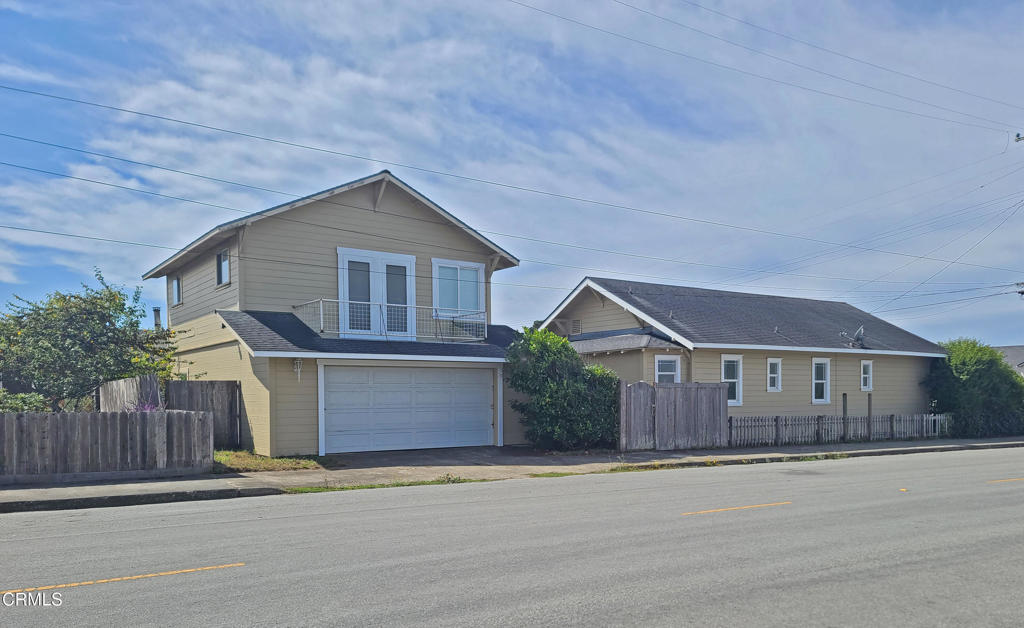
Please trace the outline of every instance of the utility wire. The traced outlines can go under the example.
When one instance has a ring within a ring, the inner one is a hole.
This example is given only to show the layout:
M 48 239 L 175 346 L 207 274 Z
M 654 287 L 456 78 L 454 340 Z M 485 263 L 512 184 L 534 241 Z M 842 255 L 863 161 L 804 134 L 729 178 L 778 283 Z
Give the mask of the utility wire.
M 1017 294 L 1016 290 L 1000 292 L 990 294 L 951 300 L 942 301 L 926 304 L 872 311 L 871 314 L 884 313 L 888 312 L 901 311 L 954 303 L 969 301 L 974 301 L 1007 294 Z
M 851 102 L 894 112 L 971 127 L 1004 133 L 1009 133 L 1009 128 L 1000 128 L 931 115 L 864 100 L 810 87 L 746 70 L 693 55 L 607 29 L 516 0 L 505 0 L 511 3 L 585 28 L 656 50 L 748 76 L 818 94 Z
M 1017 125 L 979 116 L 940 105 L 867 84 L 785 58 L 755 47 L 749 46 L 706 31 L 621 0 L 611 0 L 620 5 L 662 21 L 748 51 L 799 68 L 860 87 L 951 113 L 1010 128 L 1017 128 Z
M 1024 106 L 985 96 L 960 88 L 928 79 L 866 60 L 789 35 L 725 13 L 690 0 L 677 0 L 683 3 L 720 16 L 725 18 L 777 36 L 845 59 L 900 76 L 990 102 L 1017 109 L 1024 110 Z

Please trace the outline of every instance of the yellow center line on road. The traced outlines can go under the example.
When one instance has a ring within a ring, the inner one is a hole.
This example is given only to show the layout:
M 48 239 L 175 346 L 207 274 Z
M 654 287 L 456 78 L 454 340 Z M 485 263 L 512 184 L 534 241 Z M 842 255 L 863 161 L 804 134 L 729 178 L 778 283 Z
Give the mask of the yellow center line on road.
M 986 483 L 998 483 L 1009 482 L 1024 481 L 1024 478 L 1009 478 L 1007 479 L 991 480 Z
M 0 591 L 0 595 L 67 588 L 99 584 L 127 581 L 174 575 L 238 567 L 245 566 L 244 562 L 235 563 L 178 570 L 104 579 L 61 584 Z
M 790 501 L 777 502 L 762 504 L 742 506 L 731 507 L 698 511 L 681 513 L 682 516 L 705 514 L 729 511 L 741 510 L 785 505 L 792 504 L 791 500 Z

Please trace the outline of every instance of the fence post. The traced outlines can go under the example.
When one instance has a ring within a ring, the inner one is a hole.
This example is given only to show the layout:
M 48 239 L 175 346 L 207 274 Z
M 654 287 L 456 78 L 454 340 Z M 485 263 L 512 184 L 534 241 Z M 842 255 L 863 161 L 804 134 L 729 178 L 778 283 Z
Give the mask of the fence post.
M 619 379 L 619 416 L 620 428 L 619 451 L 627 451 L 628 414 L 627 399 L 627 392 L 628 386 Z
M 890 440 L 896 440 L 896 415 L 891 413 L 890 418 Z
M 728 439 L 727 446 L 731 448 L 734 446 L 733 425 L 733 417 L 729 416 L 727 420 L 728 434 Z
M 782 417 L 778 415 L 774 416 L 775 440 L 775 446 L 782 446 Z
M 816 441 L 819 445 L 824 442 L 823 424 L 824 420 L 824 415 L 818 415 L 816 418 Z
M 842 416 L 842 434 L 841 438 L 842 442 L 846 442 L 848 440 L 849 432 L 848 409 L 848 404 L 847 393 L 843 393 L 842 398 L 843 415 Z
M 867 441 L 873 441 L 873 426 L 872 403 L 872 393 L 869 392 L 867 396 Z

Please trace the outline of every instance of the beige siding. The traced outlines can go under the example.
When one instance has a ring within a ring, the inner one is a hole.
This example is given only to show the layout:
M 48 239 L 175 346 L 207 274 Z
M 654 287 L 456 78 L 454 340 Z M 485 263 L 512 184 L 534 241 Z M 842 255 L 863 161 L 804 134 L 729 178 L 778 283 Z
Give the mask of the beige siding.
M 693 379 L 698 382 L 719 382 L 721 377 L 721 354 L 743 355 L 743 405 L 729 407 L 729 414 L 739 416 L 762 415 L 842 415 L 842 393 L 848 395 L 848 412 L 852 415 L 867 414 L 867 393 L 860 390 L 859 372 L 861 359 L 872 360 L 874 365 L 874 381 L 872 395 L 872 411 L 875 415 L 920 413 L 928 411 L 928 393 L 920 383 L 927 374 L 932 358 L 901 356 L 790 352 L 784 351 L 718 350 L 696 349 L 693 360 Z M 812 404 L 811 371 L 813 357 L 831 358 L 830 404 Z M 767 357 L 782 357 L 782 392 L 767 392 Z
M 619 379 L 627 383 L 634 383 L 645 379 L 644 374 L 644 353 L 638 350 L 621 353 L 617 352 L 606 354 L 582 355 L 584 362 L 588 364 L 600 364 L 612 370 L 618 375 Z
M 292 210 L 277 218 L 268 218 L 254 223 L 246 229 L 242 244 L 245 267 L 243 274 L 243 309 L 254 310 L 292 311 L 292 306 L 318 298 L 338 299 L 338 247 L 351 248 L 416 256 L 415 281 L 416 305 L 432 307 L 432 258 L 485 263 L 485 304 L 490 314 L 490 261 L 494 253 L 478 241 L 393 185 L 386 187 L 377 212 L 371 211 L 379 186 L 367 185 Z M 343 205 L 352 205 L 363 209 L 351 208 Z
M 564 325 L 552 330 L 561 333 L 566 333 L 571 330 L 568 326 L 573 319 L 581 320 L 583 333 L 591 332 L 633 328 L 646 326 L 647 323 L 634 316 L 618 305 L 588 288 L 582 291 L 559 315 L 558 320 L 564 321 Z
M 172 328 L 197 317 L 212 313 L 216 309 L 239 309 L 239 267 L 237 238 L 231 239 L 198 254 L 188 263 L 168 274 L 165 280 L 169 324 Z M 216 256 L 223 248 L 228 248 L 231 256 L 230 265 L 231 283 L 218 286 L 216 282 Z M 172 280 L 175 276 L 181 277 L 182 301 L 179 305 L 170 305 L 173 301 L 171 292 Z
M 268 455 L 271 450 L 270 417 L 270 385 L 267 358 L 253 358 L 229 330 L 222 327 L 220 319 L 216 314 L 211 314 L 189 321 L 185 327 L 174 328 L 178 349 L 177 356 L 179 373 L 191 379 L 210 380 L 232 380 L 241 382 L 243 423 L 242 438 L 243 446 L 252 448 L 256 453 Z
M 300 381 L 293 369 L 293 360 L 288 358 L 270 358 L 271 399 L 273 411 L 271 456 L 314 454 L 319 452 L 318 397 L 318 372 L 316 359 L 304 359 Z M 346 366 L 484 368 L 494 369 L 497 381 L 497 370 L 494 363 L 417 361 L 333 360 L 329 364 Z M 495 398 L 498 390 L 495 386 Z

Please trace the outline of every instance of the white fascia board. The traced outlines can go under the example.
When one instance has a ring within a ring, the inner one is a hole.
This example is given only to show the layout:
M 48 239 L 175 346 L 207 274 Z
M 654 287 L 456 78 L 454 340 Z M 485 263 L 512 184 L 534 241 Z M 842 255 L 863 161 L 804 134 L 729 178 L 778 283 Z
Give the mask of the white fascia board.
M 589 287 L 629 312 L 646 321 L 652 326 L 692 351 L 695 345 L 690 341 L 676 332 L 657 322 L 649 315 L 629 304 L 589 279 L 585 279 L 556 308 L 541 325 L 541 329 L 546 328 L 563 309 L 585 288 Z
M 938 353 L 914 352 L 887 350 L 854 349 L 815 347 L 799 347 L 766 345 L 715 343 L 695 343 L 692 348 L 701 349 L 728 349 L 778 351 L 789 351 L 819 353 L 838 353 L 905 356 L 920 357 L 947 358 L 946 354 Z
M 405 361 L 465 362 L 476 362 L 501 363 L 505 362 L 505 358 L 456 356 L 418 355 L 386 354 L 364 354 L 308 352 L 276 351 L 255 351 L 253 357 L 282 358 L 296 358 L 354 360 Z

